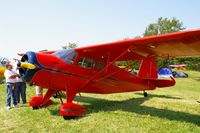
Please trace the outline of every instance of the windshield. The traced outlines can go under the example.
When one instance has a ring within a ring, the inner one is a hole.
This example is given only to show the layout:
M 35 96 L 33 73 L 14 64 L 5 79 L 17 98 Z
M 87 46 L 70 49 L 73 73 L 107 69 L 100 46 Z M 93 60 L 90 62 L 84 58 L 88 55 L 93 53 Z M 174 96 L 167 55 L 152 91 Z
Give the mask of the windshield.
M 52 54 L 55 56 L 59 58 L 69 64 L 73 64 L 77 53 L 73 50 L 75 49 L 65 49 L 63 50 L 59 50 Z

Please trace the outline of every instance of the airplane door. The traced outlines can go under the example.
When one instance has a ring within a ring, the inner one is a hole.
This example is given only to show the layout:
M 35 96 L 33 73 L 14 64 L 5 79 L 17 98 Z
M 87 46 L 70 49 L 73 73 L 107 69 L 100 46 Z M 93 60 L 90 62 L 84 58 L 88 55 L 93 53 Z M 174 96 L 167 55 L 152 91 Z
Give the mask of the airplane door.
M 73 74 L 70 79 L 70 84 L 72 84 L 77 88 L 81 87 L 84 84 L 89 80 L 90 80 L 90 78 L 94 76 L 97 72 L 94 68 L 95 66 L 95 60 L 84 57 L 79 57 L 77 60 L 76 64 L 73 70 Z

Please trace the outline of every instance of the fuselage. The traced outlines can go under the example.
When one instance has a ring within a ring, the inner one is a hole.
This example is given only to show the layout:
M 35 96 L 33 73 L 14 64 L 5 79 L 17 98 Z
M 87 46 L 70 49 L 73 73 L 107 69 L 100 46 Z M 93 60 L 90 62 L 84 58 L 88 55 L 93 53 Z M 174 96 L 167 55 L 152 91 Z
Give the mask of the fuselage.
M 28 52 L 22 57 L 22 61 L 30 63 L 35 65 L 36 69 L 31 70 L 25 69 L 20 69 L 20 72 L 24 79 L 31 84 L 35 84 L 44 88 L 54 89 L 57 90 L 76 89 L 77 92 L 94 93 L 106 94 L 113 93 L 126 92 L 142 90 L 151 90 L 156 88 L 156 86 L 149 82 L 141 79 L 137 77 L 137 75 L 132 74 L 125 70 L 120 68 L 114 64 L 108 64 L 105 59 L 94 59 L 78 53 L 73 49 L 66 50 L 61 50 L 51 54 Z

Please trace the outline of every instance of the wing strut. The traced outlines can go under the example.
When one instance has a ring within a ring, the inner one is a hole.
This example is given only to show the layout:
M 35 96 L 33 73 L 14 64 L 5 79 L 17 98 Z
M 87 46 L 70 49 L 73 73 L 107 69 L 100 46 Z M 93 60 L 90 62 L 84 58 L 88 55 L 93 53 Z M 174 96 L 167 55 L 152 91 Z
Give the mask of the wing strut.
M 107 70 L 110 65 L 111 65 L 116 61 L 123 56 L 128 52 L 132 52 L 129 50 L 134 46 L 131 46 L 128 48 L 121 54 L 112 61 L 109 63 L 110 52 L 109 54 L 108 52 L 108 58 L 107 65 L 100 71 L 92 77 L 81 86 L 78 90 L 79 90 L 85 86 L 92 81 L 105 70 Z
M 111 76 L 117 73 L 122 70 L 124 69 L 122 69 L 120 69 L 106 76 L 102 77 L 102 78 L 97 80 L 97 82 Z M 133 62 L 125 67 L 124 70 L 126 68 L 130 66 L 135 64 L 136 63 L 138 62 L 136 61 Z

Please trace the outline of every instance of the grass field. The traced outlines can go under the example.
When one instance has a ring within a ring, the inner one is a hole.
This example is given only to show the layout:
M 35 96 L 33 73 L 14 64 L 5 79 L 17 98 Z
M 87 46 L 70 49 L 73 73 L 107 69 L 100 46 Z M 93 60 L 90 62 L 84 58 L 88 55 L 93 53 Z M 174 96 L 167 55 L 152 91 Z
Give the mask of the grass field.
M 75 101 L 87 107 L 88 111 L 86 115 L 72 120 L 64 120 L 62 116 L 59 116 L 58 110 L 60 106 L 59 99 L 51 98 L 56 103 L 48 107 L 37 110 L 33 110 L 27 105 L 22 105 L 18 108 L 14 108 L 8 111 L 5 108 L 6 93 L 5 89 L 5 85 L 0 85 L 0 133 L 5 132 L 5 133 L 10 132 L 49 132 L 73 132 L 102 133 L 106 132 L 133 133 L 166 133 L 170 132 L 174 133 L 178 132 L 183 133 L 200 133 L 200 103 L 197 103 L 197 100 L 200 100 L 200 72 L 188 71 L 187 72 L 191 78 L 176 79 L 177 83 L 174 87 L 159 89 L 148 92 L 148 97 L 144 99 L 142 92 L 126 93 L 104 95 L 86 94 L 82 94 L 82 97 L 77 96 Z M 35 93 L 34 87 L 27 87 L 27 99 L 30 99 Z

